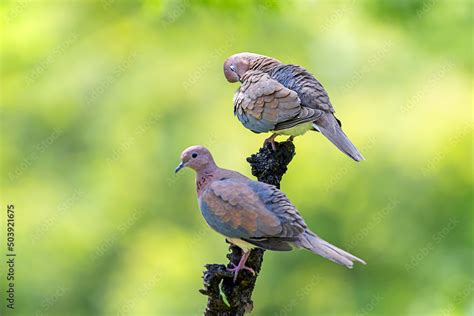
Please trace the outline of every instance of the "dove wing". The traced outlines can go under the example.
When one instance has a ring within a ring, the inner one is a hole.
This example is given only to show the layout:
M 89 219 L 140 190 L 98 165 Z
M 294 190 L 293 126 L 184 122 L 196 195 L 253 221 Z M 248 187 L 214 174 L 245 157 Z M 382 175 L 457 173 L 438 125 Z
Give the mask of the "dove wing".
M 273 186 L 254 181 L 243 182 L 227 179 L 213 182 L 203 193 L 200 204 L 203 215 L 210 226 L 220 233 L 228 237 L 242 239 L 265 249 L 280 250 L 291 250 L 290 242 L 298 240 L 298 236 L 305 231 L 306 225 L 300 214 L 283 193 Z
M 234 113 L 245 127 L 257 133 L 267 132 L 277 130 L 289 128 L 305 122 L 313 121 L 321 116 L 322 112 L 316 109 L 302 107 L 300 99 L 296 92 L 286 87 L 276 80 L 272 79 L 268 74 L 258 71 L 248 71 L 242 79 L 243 83 L 234 96 Z

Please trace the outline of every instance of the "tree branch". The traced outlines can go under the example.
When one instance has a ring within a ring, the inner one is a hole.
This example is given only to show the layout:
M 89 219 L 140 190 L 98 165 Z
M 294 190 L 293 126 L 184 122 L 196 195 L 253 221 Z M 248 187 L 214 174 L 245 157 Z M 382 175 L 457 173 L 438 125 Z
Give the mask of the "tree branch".
M 263 260 L 264 250 L 259 248 L 252 250 L 246 265 L 254 269 L 257 274 L 255 276 L 247 270 L 241 270 L 235 283 L 232 281 L 233 273 L 229 272 L 224 264 L 207 264 L 204 273 L 204 288 L 199 291 L 208 297 L 208 302 L 204 315 L 209 316 L 241 316 L 253 309 L 253 302 L 251 298 L 255 285 Z M 288 164 L 290 163 L 295 154 L 295 148 L 292 142 L 288 141 L 277 144 L 276 152 L 272 149 L 270 144 L 266 144 L 260 149 L 258 153 L 252 155 L 246 159 L 251 167 L 252 173 L 259 181 L 280 187 L 280 182 L 287 169 Z M 227 267 L 231 268 L 231 263 L 237 266 L 242 254 L 241 248 L 230 244 L 229 248 L 230 252 L 227 256 L 229 260 Z

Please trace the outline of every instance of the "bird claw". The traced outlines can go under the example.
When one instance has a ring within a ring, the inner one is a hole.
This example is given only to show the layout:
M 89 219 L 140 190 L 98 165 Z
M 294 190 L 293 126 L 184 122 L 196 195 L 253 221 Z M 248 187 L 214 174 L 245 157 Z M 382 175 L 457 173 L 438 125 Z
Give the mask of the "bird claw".
M 269 142 L 270 143 L 273 150 L 274 151 L 278 150 L 277 149 L 276 147 L 277 141 L 276 143 L 275 139 L 277 136 L 277 134 L 273 134 L 273 135 L 269 137 L 266 139 L 265 139 L 264 143 L 266 146 Z
M 244 266 L 242 269 L 246 270 L 252 273 L 252 275 L 254 275 L 255 277 L 256 273 L 255 270 L 247 266 Z
M 241 270 L 246 270 L 250 272 L 255 276 L 256 274 L 255 270 L 249 267 L 244 265 L 242 266 L 237 265 L 237 266 L 233 263 L 231 262 L 232 267 L 231 268 L 227 268 L 227 271 L 232 272 L 234 273 L 233 280 L 234 284 L 235 283 L 238 275 Z

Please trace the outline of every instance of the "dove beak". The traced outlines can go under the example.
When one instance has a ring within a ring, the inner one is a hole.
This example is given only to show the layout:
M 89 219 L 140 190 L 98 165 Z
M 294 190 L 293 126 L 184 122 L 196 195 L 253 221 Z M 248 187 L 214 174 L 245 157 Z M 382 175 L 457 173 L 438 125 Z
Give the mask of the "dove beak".
M 181 162 L 175 169 L 175 173 L 179 172 L 184 166 L 185 168 L 185 163 L 183 162 Z

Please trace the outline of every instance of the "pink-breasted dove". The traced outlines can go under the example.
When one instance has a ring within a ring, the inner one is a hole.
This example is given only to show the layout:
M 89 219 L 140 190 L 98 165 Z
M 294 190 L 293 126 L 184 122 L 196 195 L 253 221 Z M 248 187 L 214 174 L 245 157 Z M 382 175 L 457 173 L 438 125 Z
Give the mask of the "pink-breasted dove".
M 341 129 L 341 123 L 335 116 L 335 112 L 327 93 L 319 81 L 303 67 L 297 65 L 285 64 L 271 57 L 250 53 L 240 53 L 231 56 L 224 62 L 224 72 L 226 79 L 230 82 L 240 81 L 241 85 L 234 95 L 234 114 L 246 128 L 256 133 L 273 132 L 272 136 L 267 139 L 275 149 L 274 139 L 278 135 L 290 135 L 290 140 L 311 130 L 320 132 L 327 138 L 340 150 L 356 161 L 365 160 L 362 155 Z
M 199 207 L 208 225 L 216 231 L 226 237 L 228 241 L 243 249 L 243 254 L 238 265 L 232 268 L 235 280 L 240 270 L 245 269 L 254 271 L 244 265 L 252 248 L 258 247 L 269 250 L 280 251 L 289 251 L 295 247 L 309 250 L 339 264 L 352 268 L 354 261 L 366 264 L 363 260 L 327 242 L 320 238 L 308 228 L 299 212 L 289 200 L 284 193 L 279 190 L 275 186 L 252 180 L 237 172 L 220 168 L 216 165 L 210 152 L 202 146 L 192 146 L 183 151 L 181 155 L 181 162 L 175 170 L 176 173 L 184 167 L 188 167 L 196 171 L 196 187 Z

